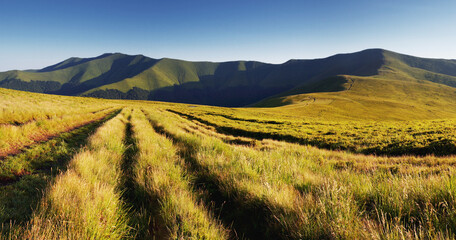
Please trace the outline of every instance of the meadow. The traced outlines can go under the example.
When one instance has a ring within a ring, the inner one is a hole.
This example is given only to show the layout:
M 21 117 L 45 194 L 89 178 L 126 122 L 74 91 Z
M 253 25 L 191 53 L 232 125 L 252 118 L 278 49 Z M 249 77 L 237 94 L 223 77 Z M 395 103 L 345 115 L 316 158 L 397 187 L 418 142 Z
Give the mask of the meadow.
M 388 120 L 384 121 L 376 120 L 358 120 L 336 119 L 327 120 L 323 118 L 304 118 L 297 114 L 281 111 L 276 111 L 257 109 L 214 108 L 202 106 L 171 106 L 163 109 L 187 119 L 199 122 L 218 132 L 236 136 L 252 138 L 259 140 L 269 139 L 309 145 L 331 150 L 345 150 L 355 153 L 385 155 L 417 155 L 424 156 L 429 154 L 441 156 L 456 154 L 456 120 L 452 118 L 443 119 L 407 120 L 398 121 Z
M 36 94 L 0 89 L 1 112 L 0 139 L 2 154 L 0 164 L 0 205 L 1 239 L 325 239 L 454 239 L 456 232 L 456 170 L 455 119 L 436 119 L 392 121 L 304 118 L 300 115 L 259 108 L 238 109 L 154 102 L 105 100 Z

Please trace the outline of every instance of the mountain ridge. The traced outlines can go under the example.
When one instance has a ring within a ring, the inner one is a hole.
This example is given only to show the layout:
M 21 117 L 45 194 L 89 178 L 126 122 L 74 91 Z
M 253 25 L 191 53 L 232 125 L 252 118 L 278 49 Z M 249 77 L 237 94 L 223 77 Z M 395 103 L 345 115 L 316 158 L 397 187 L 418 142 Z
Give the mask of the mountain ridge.
M 377 48 L 351 53 L 345 53 L 317 59 L 291 59 L 281 64 L 274 64 L 255 61 L 235 61 L 221 62 L 199 61 L 195 62 L 169 58 L 154 59 L 143 55 L 131 55 L 120 53 L 107 53 L 91 58 L 71 58 L 39 70 L 25 71 L 14 70 L 0 73 L 0 87 L 36 92 L 76 96 L 89 96 L 93 97 L 166 101 L 234 107 L 250 105 L 275 97 L 282 97 L 288 94 L 301 94 L 328 90 L 324 85 L 333 84 L 330 91 L 345 91 L 334 82 L 325 83 L 324 79 L 332 79 L 342 76 L 375 77 L 379 79 L 398 79 L 404 81 L 418 81 L 431 82 L 456 87 L 456 60 L 438 59 L 420 58 Z M 320 85 L 321 89 L 315 88 L 315 84 Z

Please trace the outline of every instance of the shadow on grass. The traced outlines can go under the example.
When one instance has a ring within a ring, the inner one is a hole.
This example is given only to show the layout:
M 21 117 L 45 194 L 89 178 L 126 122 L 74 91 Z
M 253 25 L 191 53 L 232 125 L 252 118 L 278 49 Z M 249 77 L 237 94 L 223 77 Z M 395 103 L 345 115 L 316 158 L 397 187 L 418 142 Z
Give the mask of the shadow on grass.
M 32 167 L 33 171 L 28 174 L 18 177 L 0 187 L 0 224 L 4 227 L 0 227 L 1 232 L 9 231 L 9 226 L 21 225 L 28 221 L 43 195 L 45 189 L 55 177 L 59 173 L 66 170 L 67 165 L 69 161 L 78 151 L 82 147 L 86 144 L 89 136 L 100 126 L 117 115 L 121 111 L 120 109 L 110 113 L 102 119 L 83 126 L 70 132 L 64 133 L 57 137 L 43 143 L 35 145 L 21 153 L 10 157 L 28 159 Z
M 236 137 L 242 137 L 254 139 L 258 140 L 269 139 L 288 142 L 291 143 L 306 144 L 322 148 L 333 150 L 350 150 L 336 144 L 330 144 L 320 141 L 301 138 L 286 134 L 269 133 L 265 132 L 257 132 L 240 129 L 232 127 L 222 126 L 213 123 L 198 117 L 170 109 L 167 109 L 168 112 L 176 114 L 184 118 L 197 121 L 201 123 L 215 128 L 217 132 L 222 134 L 229 135 Z
M 125 144 L 127 148 L 124 154 L 121 164 L 122 177 L 119 189 L 122 193 L 122 199 L 128 210 L 128 216 L 129 224 L 133 229 L 132 237 L 136 239 L 166 239 L 168 234 L 166 227 L 163 220 L 160 216 L 159 207 L 159 198 L 151 194 L 135 180 L 135 166 L 139 152 L 139 149 L 135 138 L 134 140 L 130 114 L 126 125 Z
M 195 158 L 197 146 L 195 146 L 184 139 L 174 135 L 166 130 L 160 125 L 149 118 L 151 124 L 156 132 L 165 136 L 172 140 L 174 144 L 178 147 L 178 153 L 186 162 L 186 168 L 193 177 L 193 185 L 195 190 L 204 192 L 202 199 L 207 206 L 213 206 L 211 209 L 223 222 L 225 226 L 232 229 L 231 236 L 232 239 L 289 239 L 290 237 L 286 229 L 276 217 L 276 213 L 285 213 L 285 211 L 263 199 L 260 199 L 221 180 L 220 177 L 210 171 L 207 167 L 203 165 Z M 274 212 L 270 209 L 274 208 Z
M 244 137 L 258 140 L 269 139 L 313 146 L 320 148 L 331 150 L 342 150 L 369 155 L 371 154 L 389 156 L 396 156 L 411 155 L 422 156 L 433 155 L 442 157 L 443 156 L 450 156 L 456 154 L 456 142 L 446 139 L 435 141 L 425 146 L 404 145 L 402 142 L 397 142 L 390 144 L 386 147 L 376 146 L 359 150 L 354 147 L 342 145 L 342 143 L 328 143 L 322 140 L 301 138 L 292 135 L 286 134 L 262 132 L 251 131 L 227 126 L 221 126 L 195 116 L 170 109 L 167 109 L 168 112 L 173 113 L 190 120 L 194 120 L 206 125 L 214 127 L 218 133 L 229 135 L 236 137 Z M 237 120 L 237 118 L 231 117 L 229 118 L 224 115 L 220 115 L 228 119 Z M 274 122 L 274 124 L 279 124 L 279 122 Z M 251 119 L 247 122 L 253 122 Z

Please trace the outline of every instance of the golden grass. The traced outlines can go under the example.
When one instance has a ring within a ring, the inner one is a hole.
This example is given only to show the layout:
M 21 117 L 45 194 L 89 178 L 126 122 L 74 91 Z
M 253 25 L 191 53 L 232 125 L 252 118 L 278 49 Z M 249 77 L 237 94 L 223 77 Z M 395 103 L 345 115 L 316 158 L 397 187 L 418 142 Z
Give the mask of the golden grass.
M 105 116 L 110 112 L 114 111 L 115 107 L 119 108 L 117 103 L 113 102 L 106 102 L 96 99 L 69 97 L 30 93 L 5 89 L 0 89 L 0 158 L 17 153 L 25 147 L 43 141 L 45 141 L 60 134 L 74 129 L 91 122 L 99 120 Z
M 157 203 L 151 198 L 150 203 L 158 206 L 157 216 L 151 216 L 155 219 L 152 222 L 163 221 L 166 228 L 166 234 L 168 239 L 227 239 L 227 232 L 207 211 L 204 205 L 199 202 L 189 183 L 190 181 L 184 170 L 180 166 L 184 163 L 177 154 L 177 150 L 170 140 L 155 133 L 150 124 L 141 112 L 135 110 L 132 120 L 134 136 L 138 143 L 139 151 L 138 161 L 135 167 L 135 173 L 137 183 L 151 196 L 157 197 Z M 157 233 L 153 233 L 150 235 L 157 235 Z M 156 229 L 161 226 L 155 226 Z
M 285 231 L 285 235 L 293 238 L 342 238 L 346 239 L 361 238 L 394 238 L 399 235 L 406 238 L 441 237 L 454 237 L 454 226 L 451 219 L 454 215 L 456 204 L 454 196 L 454 157 L 440 158 L 430 156 L 420 159 L 413 157 L 382 158 L 321 150 L 315 148 L 283 143 L 281 147 L 263 148 L 229 145 L 215 137 L 193 135 L 176 127 L 191 124 L 166 112 L 155 111 L 148 116 L 163 126 L 166 131 L 193 146 L 198 164 L 208 170 L 209 174 L 214 176 L 225 192 L 237 192 L 246 205 L 251 201 L 262 202 L 270 211 L 281 231 Z M 433 164 L 439 171 L 422 171 L 429 163 Z M 388 164 L 395 167 L 381 168 L 381 164 Z M 365 168 L 360 167 L 367 163 L 371 164 Z M 273 222 L 269 227 L 274 228 Z M 401 164 L 407 162 L 412 164 Z
M 38 142 L 45 141 L 60 134 L 101 119 L 114 110 L 110 108 L 111 109 L 102 110 L 98 112 L 81 113 L 63 116 L 44 120 L 34 121 L 20 126 L 10 125 L 0 125 L 0 158 L 11 154 L 18 153 L 24 147 L 29 146 Z
M 66 172 L 61 173 L 46 191 L 31 220 L 26 227 L 12 227 L 7 238 L 52 239 L 119 239 L 145 237 L 169 239 L 225 239 L 229 238 L 272 239 L 454 239 L 456 231 L 456 156 L 447 154 L 451 149 L 440 148 L 444 157 L 432 155 L 415 155 L 409 150 L 435 146 L 435 142 L 454 146 L 454 120 L 449 119 L 410 121 L 360 121 L 305 119 L 297 115 L 279 115 L 281 110 L 219 108 L 176 104 L 133 101 L 124 104 L 130 107 L 98 129 L 85 148 L 73 157 Z M 356 152 L 366 152 L 375 148 L 391 155 L 380 156 L 357 154 L 341 150 L 328 150 L 281 141 L 280 134 L 297 138 L 318 140 L 319 146 L 330 145 L 330 149 L 349 149 Z M 22 133 L 38 131 L 24 129 L 28 125 L 65 118 L 65 114 L 51 117 L 33 116 L 32 112 L 46 107 L 36 105 L 24 119 Z M 88 120 L 90 116 L 108 114 L 109 109 L 95 113 L 78 109 L 81 115 L 67 122 Z M 97 106 L 99 110 L 119 106 L 117 101 L 106 101 L 106 105 Z M 232 129 L 242 130 L 250 134 L 237 136 Z M 394 145 L 405 154 L 394 156 Z M 131 178 L 134 186 L 126 186 L 125 178 Z M 124 190 L 133 195 L 126 198 Z M 134 221 L 141 216 L 144 221 Z M 278 136 L 275 141 L 267 138 Z M 145 229 L 147 234 L 138 233 Z
M 90 138 L 88 146 L 71 160 L 69 170 L 57 177 L 55 183 L 47 190 L 44 198 L 22 237 L 30 239 L 123 239 L 129 236 L 130 229 L 127 223 L 126 211 L 121 200 L 117 185 L 120 181 L 120 162 L 126 147 L 123 143 L 126 122 L 124 109 L 124 113 L 109 121 L 104 125 Z

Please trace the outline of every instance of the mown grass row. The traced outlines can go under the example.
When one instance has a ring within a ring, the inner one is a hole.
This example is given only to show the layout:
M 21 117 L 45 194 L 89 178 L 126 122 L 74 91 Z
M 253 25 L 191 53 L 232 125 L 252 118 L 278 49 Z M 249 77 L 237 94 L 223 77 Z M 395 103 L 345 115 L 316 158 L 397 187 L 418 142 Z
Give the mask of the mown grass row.
M 22 176 L 30 174 L 37 170 L 48 167 L 46 165 L 53 165 L 60 157 L 59 152 L 66 154 L 67 144 L 78 140 L 79 133 L 85 132 L 95 126 L 104 119 L 109 118 L 117 114 L 120 110 L 108 110 L 93 114 L 83 114 L 76 117 L 70 117 L 62 122 L 57 122 L 49 123 L 49 126 L 54 125 L 52 129 L 41 129 L 43 134 L 55 134 L 58 136 L 42 144 L 38 144 L 24 149 L 24 145 L 36 143 L 35 141 L 27 138 L 30 134 L 36 135 L 33 131 L 34 127 L 23 129 L 21 134 L 13 135 L 16 137 L 3 137 L 0 141 L 6 145 L 18 147 L 14 152 L 24 152 L 24 154 L 10 155 L 1 160 L 0 165 L 0 184 L 4 184 L 16 180 Z M 3 151 L 6 153 L 13 150 L 11 149 Z M 27 139 L 26 142 L 21 142 L 23 138 Z M 45 137 L 51 137 L 48 135 Z
M 454 167 L 443 164 L 441 173 L 430 172 L 424 175 L 413 171 L 386 171 L 374 168 L 364 172 L 349 164 L 338 167 L 331 161 L 327 161 L 327 153 L 318 149 L 283 143 L 282 147 L 267 149 L 258 149 L 251 147 L 229 145 L 217 138 L 196 136 L 178 128 L 184 120 L 174 120 L 172 115 L 156 111 L 148 115 L 157 125 L 158 130 L 172 137 L 186 148 L 188 161 L 193 161 L 194 174 L 200 177 L 198 181 L 210 192 L 208 200 L 214 202 L 221 210 L 221 219 L 233 222 L 233 228 L 251 238 L 297 239 L 302 238 L 341 238 L 345 239 L 362 238 L 387 239 L 404 238 L 453 238 L 456 231 L 454 216 L 456 209 Z M 261 216 L 257 221 L 243 221 L 244 211 Z M 336 157 L 342 160 L 358 157 L 345 153 Z M 399 162 L 395 167 L 399 169 L 409 167 L 409 165 L 402 166 Z
M 134 166 L 136 187 L 142 190 L 148 198 L 148 203 L 144 206 L 150 214 L 148 235 L 160 239 L 226 239 L 228 236 L 227 232 L 221 224 L 208 212 L 206 207 L 202 203 L 198 201 L 198 196 L 193 190 L 190 184 L 190 177 L 182 167 L 184 163 L 182 159 L 178 156 L 176 148 L 170 140 L 156 133 L 142 112 L 136 110 L 133 115 L 132 121 L 134 136 L 138 144 L 139 152 L 136 165 Z
M 121 115 L 107 122 L 90 138 L 86 147 L 72 158 L 67 171 L 60 174 L 48 189 L 28 224 L 24 227 L 19 225 L 13 225 L 6 229 L 3 236 L 9 239 L 105 239 L 145 238 L 166 239 L 228 239 L 228 232 L 199 199 L 199 194 L 192 189 L 189 176 L 181 166 L 185 163 L 177 154 L 177 150 L 170 140 L 156 133 L 142 112 L 135 110 L 132 116 L 125 108 Z M 11 219 L 20 220 L 16 215 Z M 44 180 L 41 185 L 45 186 Z
M 144 111 L 124 109 L 121 114 L 105 123 L 89 138 L 87 146 L 73 157 L 66 172 L 59 174 L 46 191 L 30 221 L 25 227 L 13 226 L 5 236 L 11 238 L 46 239 L 124 239 L 128 238 L 183 239 L 225 239 L 229 238 L 266 239 L 415 239 L 454 238 L 456 230 L 456 198 L 455 157 L 381 157 L 358 155 L 275 141 L 233 137 L 216 132 L 215 128 L 183 118 L 154 106 L 141 105 Z M 70 157 L 67 145 L 56 145 L 65 157 Z M 36 152 L 43 160 L 47 156 L 45 152 Z M 41 188 L 47 184 L 47 180 L 39 182 Z M 12 215 L 9 219 L 18 219 Z
M 65 133 L 56 138 L 28 149 L 22 153 L 8 158 L 4 161 L 0 163 L 1 168 L 5 170 L 4 172 L 21 172 L 25 175 L 17 176 L 8 176 L 2 175 L 3 180 L 0 184 L 0 223 L 6 232 L 10 224 L 22 224 L 30 218 L 32 211 L 36 206 L 42 196 L 42 192 L 59 172 L 66 169 L 66 165 L 71 158 L 86 142 L 88 137 L 92 132 L 106 121 L 117 115 L 120 110 L 109 115 L 104 119 L 82 127 L 71 132 Z
M 106 110 L 95 112 L 84 112 L 76 114 L 65 115 L 61 117 L 53 118 L 45 120 L 35 121 L 20 126 L 12 125 L 0 125 L 0 158 L 12 154 L 19 153 L 24 147 L 29 146 L 38 142 L 45 141 L 60 134 L 101 119 L 114 110 L 115 109 L 104 109 Z
M 430 154 L 441 156 L 456 155 L 456 135 L 455 120 L 448 119 L 444 120 L 398 121 L 329 121 L 306 119 L 291 119 L 287 118 L 281 119 L 279 115 L 272 118 L 263 119 L 261 110 L 257 110 L 257 116 L 251 116 L 245 119 L 225 114 L 221 109 L 214 108 L 210 110 L 175 106 L 177 107 L 168 107 L 169 111 L 190 119 L 196 120 L 215 128 L 218 132 L 238 136 L 253 138 L 260 140 L 265 139 L 271 139 L 315 146 L 332 150 L 347 150 L 357 153 L 384 155 L 417 155 L 424 156 Z
M 123 239 L 130 236 L 130 228 L 127 223 L 126 209 L 122 201 L 119 186 L 121 175 L 121 161 L 126 148 L 124 141 L 128 110 L 123 110 L 122 114 L 110 120 L 96 131 L 94 135 L 90 137 L 87 147 L 73 157 L 67 171 L 57 176 L 56 180 L 47 190 L 44 197 L 25 230 L 18 229 L 9 235 L 17 238 L 38 239 Z
M 343 151 L 333 151 L 320 149 L 318 152 L 320 153 L 319 161 L 324 161 L 328 164 L 331 164 L 333 168 L 340 169 L 345 169 L 349 168 L 354 171 L 358 171 L 362 173 L 369 173 L 375 171 L 381 171 L 390 173 L 411 174 L 430 174 L 449 173 L 456 165 L 456 158 L 452 156 L 437 157 L 432 155 L 422 156 L 404 155 L 406 156 L 378 156 L 359 154 L 353 154 Z M 271 139 L 264 139 L 260 141 L 256 138 L 242 137 L 225 134 L 218 132 L 216 127 L 206 124 L 194 119 L 191 121 L 183 121 L 177 117 L 172 115 L 166 115 L 170 120 L 180 122 L 179 127 L 189 133 L 197 135 L 204 138 L 208 136 L 220 139 L 224 142 L 236 145 L 245 145 L 260 150 L 282 147 L 287 144 L 282 141 L 275 141 Z M 312 151 L 317 151 L 312 147 L 301 146 Z M 158 109 L 153 111 L 163 112 Z M 188 119 L 186 116 L 183 117 Z

